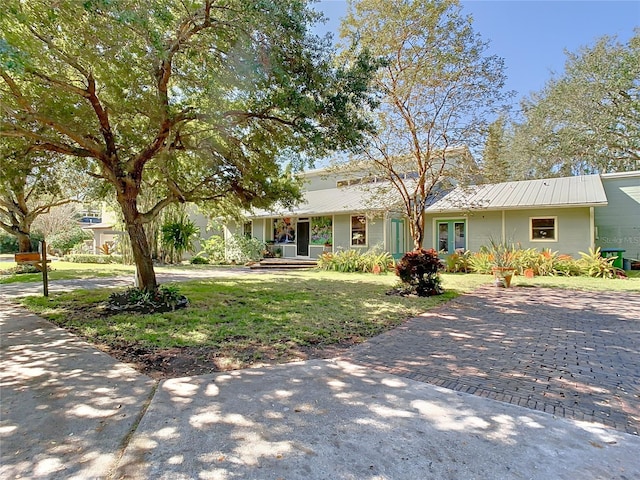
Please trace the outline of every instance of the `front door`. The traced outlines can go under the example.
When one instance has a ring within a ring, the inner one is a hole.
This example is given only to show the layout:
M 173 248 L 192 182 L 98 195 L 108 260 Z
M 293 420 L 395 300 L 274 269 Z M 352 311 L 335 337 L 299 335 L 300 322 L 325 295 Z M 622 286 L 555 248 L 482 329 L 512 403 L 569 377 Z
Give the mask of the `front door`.
M 309 221 L 298 221 L 297 224 L 296 238 L 297 248 L 297 252 L 296 252 L 298 256 L 309 256 Z
M 465 221 L 439 221 L 437 225 L 438 237 L 438 250 L 445 253 L 453 253 L 457 250 L 466 250 L 465 227 Z
M 405 240 L 405 225 L 403 219 L 391 219 L 391 254 L 395 260 L 399 260 L 403 256 L 406 251 Z

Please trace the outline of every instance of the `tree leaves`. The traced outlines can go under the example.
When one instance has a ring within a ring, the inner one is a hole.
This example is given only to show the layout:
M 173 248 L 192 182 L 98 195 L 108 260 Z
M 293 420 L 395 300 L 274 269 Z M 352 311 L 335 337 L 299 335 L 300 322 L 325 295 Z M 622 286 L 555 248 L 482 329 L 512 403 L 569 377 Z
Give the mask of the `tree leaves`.
M 636 30 L 634 37 L 625 45 L 610 37 L 603 37 L 597 40 L 593 46 L 585 47 L 574 53 L 568 52 L 564 72 L 561 76 L 550 79 L 543 90 L 524 100 L 522 104 L 524 120 L 516 124 L 512 145 L 518 161 L 528 167 L 523 176 L 536 177 L 627 171 L 640 169 L 640 30 Z
M 143 4 L 135 0 L 31 1 L 7 0 L 6 13 L 0 17 L 1 40 L 0 135 L 27 138 L 41 149 L 84 159 L 78 166 L 112 186 L 130 232 L 157 216 L 161 210 L 172 203 L 201 202 L 232 205 L 234 209 L 263 206 L 277 199 L 289 204 L 299 198 L 299 188 L 282 167 L 287 162 L 296 170 L 337 149 L 357 148 L 370 124 L 361 115 L 361 106 L 370 102 L 369 86 L 372 69 L 366 55 L 349 67 L 335 67 L 329 43 L 310 34 L 310 26 L 320 18 L 303 0 L 230 0 L 226 2 L 150 0 Z M 143 212 L 137 199 L 147 189 L 158 200 Z M 139 246 L 148 268 L 152 272 L 146 246 Z

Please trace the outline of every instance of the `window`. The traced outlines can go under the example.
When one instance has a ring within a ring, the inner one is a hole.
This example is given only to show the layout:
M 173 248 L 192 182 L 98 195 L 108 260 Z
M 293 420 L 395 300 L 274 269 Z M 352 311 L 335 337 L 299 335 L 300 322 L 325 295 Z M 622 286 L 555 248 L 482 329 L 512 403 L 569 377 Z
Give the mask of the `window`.
M 465 227 L 466 225 L 464 220 L 458 221 L 444 221 L 438 222 L 438 250 L 447 253 L 453 253 L 460 250 L 464 251 L 466 249 L 465 234 Z
M 366 245 L 366 228 L 367 222 L 365 216 L 351 216 L 351 246 L 359 246 Z
M 530 218 L 530 241 L 557 241 L 557 217 L 546 217 L 542 218 Z
M 250 220 L 249 222 L 245 222 L 243 226 L 243 233 L 245 238 L 252 238 L 252 223 Z

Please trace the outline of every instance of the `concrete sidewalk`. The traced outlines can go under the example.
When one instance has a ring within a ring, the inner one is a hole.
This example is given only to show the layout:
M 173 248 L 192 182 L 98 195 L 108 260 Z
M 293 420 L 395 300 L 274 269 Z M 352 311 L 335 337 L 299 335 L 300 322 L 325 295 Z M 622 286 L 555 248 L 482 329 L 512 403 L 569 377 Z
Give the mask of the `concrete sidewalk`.
M 94 478 L 181 479 L 201 478 L 222 479 L 432 479 L 623 479 L 640 478 L 640 437 L 591 424 L 578 422 L 372 370 L 347 361 L 321 360 L 190 378 L 166 380 L 156 387 L 154 382 L 53 325 L 6 302 L 0 302 L 2 397 L 0 429 L 1 453 L 0 478 Z
M 0 443 L 1 447 L 0 478 L 6 479 L 27 478 L 72 478 L 77 479 L 104 478 L 117 461 L 127 438 L 139 419 L 155 387 L 151 379 L 120 363 L 69 333 L 13 304 L 0 300 Z

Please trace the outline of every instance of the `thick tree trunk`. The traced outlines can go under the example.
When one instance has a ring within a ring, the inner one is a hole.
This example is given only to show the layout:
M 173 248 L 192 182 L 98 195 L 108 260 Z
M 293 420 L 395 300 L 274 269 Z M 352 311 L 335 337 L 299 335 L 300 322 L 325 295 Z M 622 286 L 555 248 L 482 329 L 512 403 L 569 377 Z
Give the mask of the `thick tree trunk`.
M 127 230 L 129 235 L 135 263 L 137 271 L 137 279 L 139 288 L 149 291 L 153 291 L 157 289 L 157 283 L 151 253 L 145 232 L 142 224 L 136 223 L 127 226 Z
M 138 287 L 148 291 L 154 291 L 158 288 L 150 249 L 143 225 L 139 220 L 139 214 L 137 207 L 136 195 L 134 194 L 129 197 L 118 195 L 118 201 L 122 209 L 126 228 L 129 235 L 135 264 L 137 272 Z
M 30 235 L 27 233 L 21 232 L 17 232 L 16 234 L 18 241 L 19 253 L 22 253 L 31 252 L 31 242 Z

